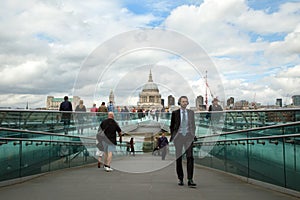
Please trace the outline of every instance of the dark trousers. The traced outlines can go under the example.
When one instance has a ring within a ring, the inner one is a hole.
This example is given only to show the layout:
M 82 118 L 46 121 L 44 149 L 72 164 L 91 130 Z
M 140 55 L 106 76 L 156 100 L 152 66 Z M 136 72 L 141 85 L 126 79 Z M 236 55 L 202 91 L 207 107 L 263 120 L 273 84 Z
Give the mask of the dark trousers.
M 134 147 L 131 147 L 130 152 L 131 152 L 130 155 L 132 152 L 133 156 L 135 156 L 135 152 Z
M 66 118 L 64 119 L 62 119 L 63 124 L 64 126 L 64 130 L 65 134 L 68 134 L 68 130 L 70 126 L 70 119 Z
M 183 180 L 184 176 L 182 164 L 182 157 L 185 152 L 186 155 L 187 163 L 187 178 L 190 179 L 188 180 L 193 179 L 194 166 L 193 149 L 193 140 L 189 138 L 182 136 L 178 136 L 174 142 L 176 155 L 176 170 L 178 178 L 178 179 Z M 183 154 L 183 148 L 185 151 Z

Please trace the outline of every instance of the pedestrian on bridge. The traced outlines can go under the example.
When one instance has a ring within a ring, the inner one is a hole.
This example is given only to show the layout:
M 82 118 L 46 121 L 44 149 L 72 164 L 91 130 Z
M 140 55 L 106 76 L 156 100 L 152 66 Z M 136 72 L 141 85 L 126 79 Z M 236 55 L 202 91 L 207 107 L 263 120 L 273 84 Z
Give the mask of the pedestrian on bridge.
M 96 107 L 96 103 L 94 103 L 92 108 L 90 109 L 92 121 L 92 125 L 91 129 L 94 130 L 98 129 L 97 128 L 97 118 L 96 113 L 98 112 L 98 108 Z
M 114 119 L 114 113 L 112 112 L 108 112 L 108 118 L 102 121 L 100 125 L 99 130 L 101 129 L 104 130 L 105 138 L 102 142 L 104 149 L 104 169 L 108 172 L 113 171 L 112 167 L 111 169 L 111 164 L 113 153 L 114 151 L 115 153 L 117 142 L 117 138 L 116 134 L 117 132 L 120 138 L 119 141 L 121 144 L 122 140 L 122 133 L 121 129 L 117 123 Z
M 158 139 L 158 143 L 159 151 L 161 152 L 162 160 L 166 160 L 165 159 L 167 152 L 169 142 L 168 141 L 167 136 L 166 138 L 165 133 L 162 133 L 161 137 Z
M 99 107 L 97 113 L 98 111 L 97 116 L 99 117 L 99 121 L 102 122 L 107 116 L 108 110 L 106 106 L 105 107 L 105 102 L 102 102 L 100 106 Z
M 68 133 L 68 131 L 70 124 L 70 122 L 72 114 L 71 112 L 73 111 L 72 104 L 68 99 L 68 96 L 65 96 L 64 99 L 64 101 L 60 104 L 59 111 L 63 111 L 61 118 L 62 123 L 63 121 L 65 135 L 69 134 Z
M 170 141 L 174 142 L 176 158 L 176 168 L 177 176 L 179 180 L 178 185 L 183 187 L 184 183 L 183 181 L 184 177 L 182 162 L 183 148 L 186 155 L 187 163 L 187 169 L 188 187 L 194 187 L 197 185 L 193 181 L 194 164 L 193 149 L 193 142 L 195 138 L 195 126 L 194 111 L 187 109 L 187 105 L 189 104 L 187 96 L 181 96 L 178 101 L 178 105 L 180 105 L 180 109 L 173 111 L 171 117 L 171 122 L 170 126 L 171 136 Z
M 86 112 L 86 108 L 84 104 L 83 105 L 83 100 L 80 100 L 79 103 L 80 104 L 76 106 L 75 111 L 76 112 L 77 112 L 75 116 L 76 116 L 77 122 L 78 123 L 77 126 L 78 134 L 83 134 L 84 124 L 86 119 L 84 118 L 86 117 L 84 112 Z
M 129 143 L 130 145 L 130 155 L 132 153 L 133 156 L 135 156 L 135 151 L 134 146 L 135 142 L 134 144 L 134 138 L 131 138 Z
M 210 120 L 211 127 L 213 132 L 213 134 L 217 134 L 219 131 L 219 124 L 221 117 L 222 119 L 223 113 L 219 111 L 223 111 L 222 107 L 218 104 L 219 102 L 220 101 L 216 98 L 214 98 L 212 102 L 212 105 L 210 105 L 208 111 L 210 112 L 208 113 L 207 114 L 207 119 Z

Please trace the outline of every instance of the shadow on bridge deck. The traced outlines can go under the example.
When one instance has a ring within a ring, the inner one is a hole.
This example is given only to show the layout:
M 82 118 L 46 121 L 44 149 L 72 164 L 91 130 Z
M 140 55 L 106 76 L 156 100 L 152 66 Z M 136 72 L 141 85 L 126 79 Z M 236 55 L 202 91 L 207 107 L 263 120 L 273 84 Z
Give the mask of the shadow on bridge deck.
M 167 200 L 165 199 L 182 200 L 233 200 L 235 199 L 248 200 L 262 199 L 267 200 L 282 200 L 299 199 L 294 197 L 246 183 L 241 180 L 226 174 L 198 166 L 195 167 L 194 179 L 197 184 L 197 188 L 189 188 L 185 183 L 185 186 L 178 186 L 177 181 L 174 162 L 167 161 L 162 161 L 168 163 L 165 167 L 159 169 L 151 172 L 139 173 L 128 173 L 123 171 L 115 170 L 112 172 L 105 172 L 103 168 L 98 169 L 95 165 L 57 171 L 32 179 L 22 183 L 0 188 L 0 193 L 1 199 L 20 200 L 20 199 L 39 200 L 61 200 L 89 200 L 104 199 L 115 200 L 119 199 L 126 200 L 144 199 Z M 143 156 L 138 155 L 135 157 L 128 157 L 124 159 L 114 160 L 113 164 L 121 166 L 119 162 L 125 165 L 139 163 L 139 168 L 149 164 L 149 160 Z

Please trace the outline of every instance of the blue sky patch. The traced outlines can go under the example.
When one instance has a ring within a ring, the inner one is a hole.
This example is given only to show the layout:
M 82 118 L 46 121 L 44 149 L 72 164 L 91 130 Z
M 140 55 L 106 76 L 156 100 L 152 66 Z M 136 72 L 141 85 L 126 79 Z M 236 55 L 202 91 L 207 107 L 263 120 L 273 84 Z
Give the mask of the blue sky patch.
M 278 12 L 280 5 L 285 4 L 283 3 L 294 2 L 299 2 L 299 0 L 248 0 L 247 2 L 248 6 L 255 10 L 263 10 L 267 13 L 269 14 L 273 13 Z
M 253 32 L 249 32 L 248 34 L 250 37 L 251 38 L 251 42 L 257 42 L 257 40 L 260 40 L 266 42 L 283 41 L 286 36 L 286 33 L 282 33 L 266 34 L 258 34 Z
M 53 37 L 52 37 L 45 33 L 41 32 L 36 34 L 35 33 L 35 37 L 38 39 L 43 41 L 47 41 L 49 43 L 53 43 L 57 40 Z
M 150 14 L 150 13 L 161 18 L 165 18 L 169 15 L 172 10 L 180 6 L 185 5 L 194 5 L 198 6 L 204 1 L 186 0 L 176 0 L 172 1 L 162 0 L 161 1 L 157 0 L 147 0 L 143 1 L 135 0 L 124 0 L 126 1 L 122 1 L 124 7 L 125 7 L 131 12 L 137 15 L 141 15 Z

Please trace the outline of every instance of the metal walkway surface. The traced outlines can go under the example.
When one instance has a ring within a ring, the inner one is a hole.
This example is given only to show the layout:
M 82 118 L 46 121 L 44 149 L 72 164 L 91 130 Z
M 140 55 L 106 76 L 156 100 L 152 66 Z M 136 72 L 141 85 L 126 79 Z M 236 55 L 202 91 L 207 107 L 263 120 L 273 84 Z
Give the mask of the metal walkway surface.
M 70 169 L 67 169 L 49 173 L 32 179 L 25 182 L 0 188 L 0 199 L 18 200 L 22 199 L 35 200 L 95 200 L 99 199 L 104 200 L 137 200 L 170 200 L 241 200 L 254 200 L 258 199 L 269 200 L 292 200 L 300 199 L 282 193 L 246 183 L 241 180 L 230 175 L 198 166 L 195 166 L 194 180 L 197 184 L 197 188 L 189 188 L 185 182 L 185 186 L 178 186 L 175 169 L 175 163 L 170 160 L 164 161 L 160 160 L 160 157 L 151 158 L 147 156 L 138 155 L 134 157 L 129 156 L 124 159 L 117 159 L 113 160 L 112 166 L 124 167 L 125 169 L 129 165 L 140 168 L 149 168 L 156 165 L 157 169 L 147 172 L 130 173 L 125 171 L 115 170 L 112 172 L 107 172 L 102 168 L 98 168 L 94 165 Z M 163 163 L 160 166 L 159 162 Z

